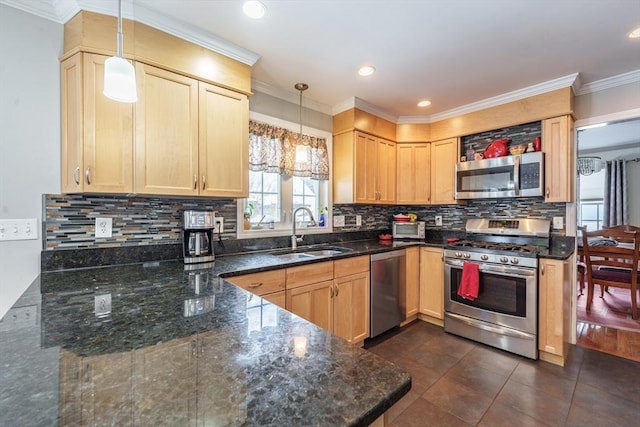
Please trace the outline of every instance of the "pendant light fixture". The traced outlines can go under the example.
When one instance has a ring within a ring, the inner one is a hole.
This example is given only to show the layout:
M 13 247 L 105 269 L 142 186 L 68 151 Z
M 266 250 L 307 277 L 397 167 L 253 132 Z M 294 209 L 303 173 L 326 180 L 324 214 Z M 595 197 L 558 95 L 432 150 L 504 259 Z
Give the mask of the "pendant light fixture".
M 123 57 L 122 9 L 122 0 L 118 0 L 118 18 L 117 41 L 117 52 L 116 56 L 110 57 L 105 61 L 104 74 L 104 87 L 103 94 L 109 98 L 119 102 L 129 103 L 133 103 L 137 101 L 137 93 L 135 73 L 133 65 Z
M 299 115 L 300 123 L 300 129 L 298 141 L 295 152 L 295 162 L 299 163 L 307 161 L 307 149 L 302 143 L 303 136 L 302 129 L 302 100 L 303 92 L 310 87 L 305 83 L 296 83 L 293 87 L 300 92 L 300 111 Z

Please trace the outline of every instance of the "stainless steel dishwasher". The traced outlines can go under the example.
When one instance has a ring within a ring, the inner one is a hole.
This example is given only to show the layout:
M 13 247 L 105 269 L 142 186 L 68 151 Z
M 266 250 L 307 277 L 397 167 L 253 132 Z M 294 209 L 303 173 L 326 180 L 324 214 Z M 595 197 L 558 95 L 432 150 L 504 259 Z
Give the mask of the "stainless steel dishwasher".
M 398 325 L 405 320 L 405 292 L 406 286 L 405 249 L 376 254 L 371 256 L 370 282 L 371 286 L 370 311 L 371 315 L 370 324 L 370 336 L 374 337 Z

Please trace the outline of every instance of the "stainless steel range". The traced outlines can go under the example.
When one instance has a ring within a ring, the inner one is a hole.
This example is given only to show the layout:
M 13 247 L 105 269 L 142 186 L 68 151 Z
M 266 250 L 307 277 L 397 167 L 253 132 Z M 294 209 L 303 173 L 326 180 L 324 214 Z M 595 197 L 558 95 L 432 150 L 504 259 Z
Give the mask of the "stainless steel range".
M 534 359 L 538 358 L 537 341 L 538 317 L 538 286 L 537 275 L 539 250 L 549 248 L 550 221 L 543 219 L 481 219 L 466 220 L 466 239 L 448 242 L 444 249 L 445 274 L 444 329 L 448 332 Z M 466 293 L 466 286 L 471 286 L 473 293 Z

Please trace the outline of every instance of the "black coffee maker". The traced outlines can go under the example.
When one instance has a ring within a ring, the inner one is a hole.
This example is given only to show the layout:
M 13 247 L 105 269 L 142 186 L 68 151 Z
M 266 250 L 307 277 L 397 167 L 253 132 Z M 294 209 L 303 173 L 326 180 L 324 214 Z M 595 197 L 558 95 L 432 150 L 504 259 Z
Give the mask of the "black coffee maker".
M 184 211 L 183 218 L 183 247 L 184 263 L 187 264 L 210 262 L 215 259 L 213 249 L 214 211 L 193 211 Z

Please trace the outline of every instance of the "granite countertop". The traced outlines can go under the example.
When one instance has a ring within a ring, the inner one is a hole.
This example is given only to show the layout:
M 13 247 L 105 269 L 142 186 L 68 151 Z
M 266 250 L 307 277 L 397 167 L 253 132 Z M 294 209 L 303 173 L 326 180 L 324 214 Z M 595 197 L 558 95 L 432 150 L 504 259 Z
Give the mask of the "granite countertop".
M 282 426 L 287 425 L 363 426 L 373 422 L 412 388 L 409 374 L 364 349 L 354 346 L 289 312 L 226 282 L 220 275 L 250 272 L 293 265 L 267 253 L 219 257 L 211 268 L 187 271 L 180 260 L 42 273 L 7 314 L 29 317 L 23 322 L 0 322 L 0 366 L 0 425 L 154 424 L 165 425 L 189 425 L 193 424 Z M 356 256 L 406 246 L 401 243 L 389 246 L 371 241 L 339 244 L 352 250 L 338 257 Z M 111 300 L 110 314 L 95 316 L 96 302 L 108 295 Z

